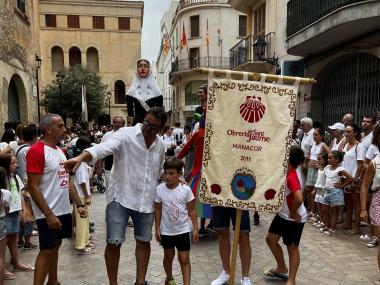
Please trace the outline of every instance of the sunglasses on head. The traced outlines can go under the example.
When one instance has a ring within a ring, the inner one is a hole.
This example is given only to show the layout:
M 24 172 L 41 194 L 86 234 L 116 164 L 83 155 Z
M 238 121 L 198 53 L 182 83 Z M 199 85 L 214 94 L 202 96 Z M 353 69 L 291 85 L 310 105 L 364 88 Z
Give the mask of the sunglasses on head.
M 149 121 L 145 119 L 142 123 L 145 127 L 149 127 L 151 130 L 156 131 L 160 130 L 161 128 L 160 126 L 153 124 Z

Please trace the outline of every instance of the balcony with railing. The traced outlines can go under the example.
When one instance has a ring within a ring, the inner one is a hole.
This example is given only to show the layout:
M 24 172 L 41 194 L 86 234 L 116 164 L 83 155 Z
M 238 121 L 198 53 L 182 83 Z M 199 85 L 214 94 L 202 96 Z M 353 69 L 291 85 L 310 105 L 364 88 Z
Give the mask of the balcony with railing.
M 179 6 L 179 10 L 189 7 L 198 5 L 211 4 L 223 3 L 227 3 L 227 0 L 181 0 Z
M 209 56 L 211 57 L 205 57 L 193 58 L 178 60 L 172 63 L 172 67 L 171 71 L 169 75 L 169 79 L 171 82 L 175 75 L 181 72 L 186 72 L 191 71 L 196 68 L 202 67 L 218 69 L 229 69 L 230 67 L 230 58 L 228 57 L 213 57 Z
M 263 38 L 263 35 L 251 35 L 243 39 L 230 49 L 230 65 L 231 69 L 236 70 L 243 71 L 260 72 L 267 73 L 272 70 L 272 65 L 262 60 L 264 58 L 269 58 L 273 56 L 272 51 L 272 41 L 275 33 L 268 33 L 264 38 L 266 43 L 264 53 L 259 56 L 255 50 L 254 43 L 258 40 Z
M 287 28 L 286 32 L 287 36 L 288 53 L 295 55 L 308 56 L 318 54 L 355 39 L 363 36 L 379 29 L 380 15 L 380 1 L 356 0 L 290 0 L 287 4 Z

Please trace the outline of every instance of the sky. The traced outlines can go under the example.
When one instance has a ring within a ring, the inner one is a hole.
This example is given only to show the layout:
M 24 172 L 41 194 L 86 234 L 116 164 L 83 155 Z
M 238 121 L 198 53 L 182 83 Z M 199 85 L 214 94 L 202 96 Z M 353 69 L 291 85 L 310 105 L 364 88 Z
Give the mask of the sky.
M 142 41 L 141 52 L 142 58 L 145 58 L 151 61 L 156 61 L 158 54 L 161 42 L 160 37 L 160 21 L 164 13 L 168 8 L 171 0 L 144 0 L 144 14 L 142 34 Z

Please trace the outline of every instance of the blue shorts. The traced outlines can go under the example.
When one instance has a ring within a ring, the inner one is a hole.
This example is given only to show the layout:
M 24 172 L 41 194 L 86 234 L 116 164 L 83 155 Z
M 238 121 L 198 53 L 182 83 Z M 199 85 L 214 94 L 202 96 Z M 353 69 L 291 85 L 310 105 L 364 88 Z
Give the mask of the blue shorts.
M 107 205 L 106 212 L 107 238 L 107 243 L 112 244 L 119 245 L 125 241 L 125 235 L 129 217 L 131 217 L 133 222 L 134 228 L 134 235 L 135 239 L 144 242 L 150 242 L 152 239 L 152 227 L 154 219 L 154 213 L 141 213 L 137 211 L 127 208 L 123 207 L 119 202 L 113 201 Z
M 19 236 L 24 237 L 28 237 L 32 236 L 33 228 L 33 222 L 29 222 L 21 223 L 20 221 L 20 225 Z
M 233 229 L 235 229 L 236 213 L 236 209 L 232 208 L 218 206 L 216 207 L 212 207 L 214 224 L 214 228 L 216 231 L 226 229 L 230 227 L 231 220 L 233 225 Z M 242 213 L 240 229 L 241 232 L 250 232 L 250 223 L 249 212 L 243 209 Z
M 334 188 L 332 189 L 326 189 L 324 193 L 322 204 L 327 205 L 331 207 L 339 206 L 344 205 L 344 194 L 342 189 Z
M 4 218 L 5 223 L 6 222 L 7 235 L 11 235 L 15 234 L 19 232 L 19 211 L 17 211 L 7 214 Z

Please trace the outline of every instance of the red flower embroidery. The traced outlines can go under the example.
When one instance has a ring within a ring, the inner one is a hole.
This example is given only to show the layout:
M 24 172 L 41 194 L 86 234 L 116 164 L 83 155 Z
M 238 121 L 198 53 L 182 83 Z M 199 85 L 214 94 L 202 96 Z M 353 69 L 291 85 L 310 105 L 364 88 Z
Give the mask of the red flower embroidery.
M 265 193 L 264 195 L 266 200 L 273 200 L 276 194 L 276 190 L 272 189 L 268 189 Z
M 240 178 L 237 182 L 237 186 L 240 188 L 241 187 L 243 187 L 243 182 Z
M 219 195 L 221 193 L 221 189 L 220 185 L 216 184 L 212 184 L 214 185 L 211 185 L 211 192 L 214 194 Z

